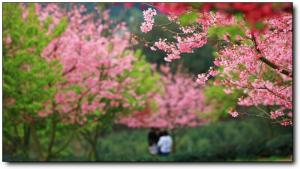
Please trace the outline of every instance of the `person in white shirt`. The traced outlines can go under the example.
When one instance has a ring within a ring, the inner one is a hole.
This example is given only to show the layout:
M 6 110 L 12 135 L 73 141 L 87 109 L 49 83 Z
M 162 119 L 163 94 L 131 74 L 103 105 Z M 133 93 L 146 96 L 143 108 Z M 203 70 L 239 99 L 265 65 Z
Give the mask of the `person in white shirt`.
M 173 142 L 172 138 L 168 133 L 167 131 L 162 131 L 161 135 L 157 144 L 158 148 L 159 154 L 165 156 L 169 155 L 169 154 L 172 150 L 172 146 Z

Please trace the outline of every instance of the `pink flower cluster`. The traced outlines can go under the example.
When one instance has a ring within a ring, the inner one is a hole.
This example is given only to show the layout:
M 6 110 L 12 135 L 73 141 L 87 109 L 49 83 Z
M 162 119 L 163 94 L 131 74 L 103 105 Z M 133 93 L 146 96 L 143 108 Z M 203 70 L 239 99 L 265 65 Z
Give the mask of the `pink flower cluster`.
M 146 11 L 143 11 L 144 20 L 145 20 L 142 24 L 140 28 L 142 32 L 146 33 L 152 30 L 154 23 L 154 18 L 153 18 L 156 14 L 157 16 L 157 13 L 155 9 L 148 8 Z
M 207 43 L 207 41 L 206 34 L 202 33 L 198 33 L 187 37 L 181 38 L 183 37 L 176 36 L 177 41 L 176 43 L 172 42 L 167 42 L 167 39 L 161 40 L 163 39 L 161 39 L 153 44 L 155 45 L 151 47 L 152 50 L 156 50 L 156 48 L 165 52 L 166 52 L 167 56 L 164 59 L 165 61 L 170 62 L 173 60 L 180 59 L 181 57 L 180 55 L 183 53 L 193 53 L 193 49 L 201 47 Z
M 208 79 L 208 76 L 205 74 L 199 74 L 197 77 L 196 82 L 200 85 L 204 85 Z
M 270 118 L 273 119 L 278 119 L 276 118 L 280 117 L 284 116 L 284 113 L 281 111 L 277 110 L 276 111 L 270 112 Z
M 282 126 L 288 126 L 293 125 L 293 122 L 290 120 L 285 120 L 280 123 Z
M 205 85 L 206 81 L 211 77 L 217 76 L 216 75 L 220 72 L 215 69 L 211 67 L 210 68 L 207 73 L 198 74 L 196 81 L 196 83 L 198 83 L 200 85 Z

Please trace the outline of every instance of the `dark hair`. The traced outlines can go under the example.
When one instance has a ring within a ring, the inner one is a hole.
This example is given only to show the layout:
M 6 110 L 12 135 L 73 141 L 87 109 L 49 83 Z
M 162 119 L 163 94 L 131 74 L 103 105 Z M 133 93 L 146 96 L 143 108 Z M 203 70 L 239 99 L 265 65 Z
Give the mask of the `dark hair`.
M 158 129 L 154 127 L 151 127 L 150 130 L 150 132 L 156 132 Z
M 169 135 L 167 131 L 168 130 L 164 130 L 161 132 L 161 136 L 165 136 Z

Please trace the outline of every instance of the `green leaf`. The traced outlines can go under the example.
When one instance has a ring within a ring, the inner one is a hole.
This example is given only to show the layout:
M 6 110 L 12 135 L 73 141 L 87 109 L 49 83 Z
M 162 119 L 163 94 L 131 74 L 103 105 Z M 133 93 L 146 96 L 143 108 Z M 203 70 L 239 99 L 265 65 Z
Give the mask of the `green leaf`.
M 187 26 L 195 23 L 198 17 L 198 13 L 193 11 L 191 12 L 190 12 L 183 14 L 179 17 L 179 21 L 182 26 Z
M 224 35 L 228 34 L 232 40 L 236 40 L 236 38 L 238 35 L 241 36 L 245 36 L 245 34 L 242 28 L 238 25 L 232 25 L 228 26 L 214 26 L 209 28 L 208 32 L 208 36 L 212 38 L 216 38 L 215 37 L 222 39 Z
M 262 30 L 265 26 L 266 25 L 262 22 L 256 22 L 255 24 L 255 28 L 259 29 L 257 30 Z
M 65 27 L 66 28 L 68 23 L 66 18 L 62 18 L 60 22 L 56 27 L 53 34 L 54 34 L 54 37 L 58 36 L 63 32 L 65 31 Z

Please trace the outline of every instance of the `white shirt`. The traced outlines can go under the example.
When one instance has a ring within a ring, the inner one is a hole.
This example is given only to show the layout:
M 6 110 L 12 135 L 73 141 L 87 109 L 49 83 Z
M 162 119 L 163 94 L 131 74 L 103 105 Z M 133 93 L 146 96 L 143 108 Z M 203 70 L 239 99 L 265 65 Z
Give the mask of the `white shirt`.
M 171 152 L 172 144 L 172 140 L 171 136 L 161 136 L 159 139 L 158 144 L 157 144 L 160 149 L 160 151 L 164 153 L 168 153 Z

